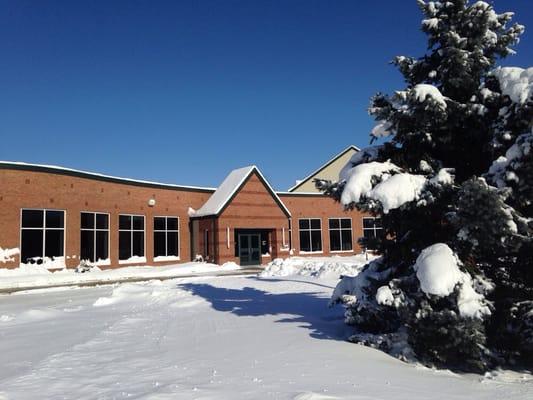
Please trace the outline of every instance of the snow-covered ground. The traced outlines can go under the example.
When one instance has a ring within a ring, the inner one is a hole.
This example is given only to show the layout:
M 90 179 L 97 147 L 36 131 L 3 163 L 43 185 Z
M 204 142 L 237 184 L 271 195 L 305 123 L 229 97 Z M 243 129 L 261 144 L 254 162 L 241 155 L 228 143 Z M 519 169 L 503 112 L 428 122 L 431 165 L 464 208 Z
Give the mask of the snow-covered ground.
M 136 278 L 155 279 L 165 277 L 176 277 L 193 274 L 214 273 L 212 272 L 239 270 L 241 268 L 236 264 L 231 262 L 221 265 L 205 263 L 190 262 L 186 263 L 163 266 L 134 266 L 103 270 L 96 267 L 87 272 L 79 273 L 72 269 L 63 269 L 58 271 L 52 272 L 46 268 L 38 265 L 21 265 L 19 268 L 11 269 L 0 268 L 0 289 L 23 288 L 27 288 L 47 286 L 70 285 L 93 282 L 103 283 L 132 278 Z
M 344 340 L 352 331 L 343 322 L 342 307 L 328 308 L 327 304 L 338 278 L 322 274 L 306 274 L 301 267 L 292 275 L 281 276 L 286 269 L 280 268 L 279 274 L 272 271 L 265 277 L 216 277 L 189 278 L 84 288 L 35 290 L 31 292 L 0 296 L 0 399 L 248 399 L 287 399 L 308 400 L 331 399 L 407 399 L 411 400 L 442 399 L 532 399 L 533 383 L 529 375 L 507 372 L 496 373 L 489 376 L 459 375 L 446 371 L 437 371 L 404 363 L 377 350 L 348 343 Z M 338 266 L 338 259 L 316 261 Z M 298 264 L 294 259 L 286 264 Z

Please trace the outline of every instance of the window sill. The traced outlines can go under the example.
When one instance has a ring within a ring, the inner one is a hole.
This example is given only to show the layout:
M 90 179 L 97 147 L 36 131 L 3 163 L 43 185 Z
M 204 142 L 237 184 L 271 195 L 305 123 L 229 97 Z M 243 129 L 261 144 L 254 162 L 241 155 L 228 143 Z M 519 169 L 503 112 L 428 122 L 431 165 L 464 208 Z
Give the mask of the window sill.
M 299 254 L 322 254 L 325 252 L 321 251 L 310 251 L 312 252 L 306 251 L 299 251 Z
M 146 257 L 140 257 L 136 256 L 125 260 L 119 260 L 119 262 L 118 262 L 120 265 L 129 264 L 146 263 Z
M 161 262 L 176 261 L 180 261 L 180 257 L 178 256 L 156 256 L 158 257 L 154 257 L 153 261 L 156 262 Z
M 349 253 L 353 253 L 354 252 L 353 248 L 352 250 L 334 250 L 336 251 L 330 250 L 330 253 L 335 254 Z

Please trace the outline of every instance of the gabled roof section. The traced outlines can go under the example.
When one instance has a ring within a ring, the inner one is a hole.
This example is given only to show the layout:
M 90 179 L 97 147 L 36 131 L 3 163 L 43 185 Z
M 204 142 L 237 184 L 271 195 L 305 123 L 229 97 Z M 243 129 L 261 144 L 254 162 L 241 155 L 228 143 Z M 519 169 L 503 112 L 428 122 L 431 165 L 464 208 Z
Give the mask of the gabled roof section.
M 350 145 L 331 159 L 310 174 L 303 179 L 297 182 L 295 185 L 288 189 L 288 192 L 292 192 L 308 181 L 314 177 L 348 152 L 352 150 L 359 151 L 361 150 L 355 145 Z
M 238 169 L 232 171 L 201 208 L 190 214 L 191 218 L 211 216 L 219 216 L 239 191 L 254 172 L 256 173 L 276 202 L 288 217 L 291 216 L 290 212 L 256 166 L 252 165 Z

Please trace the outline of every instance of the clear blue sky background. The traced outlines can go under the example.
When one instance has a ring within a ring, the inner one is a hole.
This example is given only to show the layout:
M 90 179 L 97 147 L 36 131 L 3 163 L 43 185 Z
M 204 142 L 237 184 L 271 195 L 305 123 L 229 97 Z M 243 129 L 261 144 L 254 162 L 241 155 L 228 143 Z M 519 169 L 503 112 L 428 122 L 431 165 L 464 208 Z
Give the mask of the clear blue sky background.
M 274 0 L 150 1 L 50 1 L 0 0 L 0 159 L 52 164 L 128 177 L 174 183 L 216 186 L 232 168 L 257 163 L 276 189 L 286 189 L 348 145 L 366 146 L 373 122 L 366 112 L 370 96 L 377 91 L 389 92 L 403 87 L 400 74 L 388 62 L 396 55 L 421 56 L 426 48 L 425 36 L 419 30 L 421 15 L 414 0 L 350 1 Z M 517 49 L 519 53 L 504 63 L 521 67 L 533 64 L 533 3 L 529 0 L 497 0 L 496 11 L 515 11 L 517 21 L 530 26 Z

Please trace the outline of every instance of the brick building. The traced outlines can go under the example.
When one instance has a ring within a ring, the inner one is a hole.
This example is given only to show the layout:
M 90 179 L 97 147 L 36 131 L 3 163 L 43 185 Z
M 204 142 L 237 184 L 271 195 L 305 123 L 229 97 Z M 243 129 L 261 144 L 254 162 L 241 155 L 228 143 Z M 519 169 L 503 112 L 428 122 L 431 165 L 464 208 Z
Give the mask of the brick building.
M 279 257 L 314 255 L 351 254 L 361 251 L 356 240 L 363 235 L 374 235 L 377 228 L 372 217 L 363 215 L 356 211 L 344 211 L 338 203 L 318 192 L 304 191 L 293 188 L 287 192 L 275 192 L 257 167 L 251 166 L 232 171 L 218 188 L 210 188 L 172 185 L 126 179 L 57 167 L 0 161 L 0 249 L 20 249 L 19 253 L 0 261 L 0 267 L 14 268 L 21 263 L 42 263 L 49 268 L 76 267 L 82 259 L 105 268 L 127 265 L 162 265 L 193 260 L 200 254 L 204 259 L 220 264 L 231 260 L 242 265 L 263 264 Z M 330 161 L 305 180 L 331 172 L 331 168 L 338 168 Z

